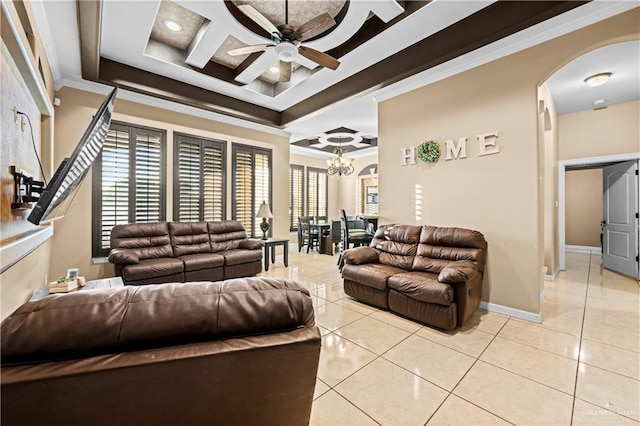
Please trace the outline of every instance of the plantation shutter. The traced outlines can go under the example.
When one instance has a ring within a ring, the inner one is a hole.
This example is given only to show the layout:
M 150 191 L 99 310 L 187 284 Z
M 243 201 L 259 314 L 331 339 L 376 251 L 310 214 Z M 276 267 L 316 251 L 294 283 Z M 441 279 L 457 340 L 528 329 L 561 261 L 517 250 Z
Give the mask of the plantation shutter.
M 112 122 L 102 150 L 97 159 L 93 173 L 93 232 L 92 253 L 94 257 L 106 256 L 110 248 L 110 231 L 115 225 L 136 222 L 152 222 L 165 220 L 165 135 L 163 131 L 133 126 Z
M 102 220 L 99 229 L 99 248 L 106 251 L 110 246 L 110 232 L 114 225 L 128 223 L 129 217 L 129 150 L 130 142 L 128 129 L 113 125 L 107 135 L 101 154 L 101 208 L 99 214 Z M 95 175 L 99 174 L 98 170 L 94 170 Z
M 308 167 L 307 170 L 307 214 L 311 216 L 321 216 L 328 217 L 328 177 L 326 171 L 327 170 Z
M 180 134 L 176 134 L 174 181 L 174 216 L 176 220 L 185 222 L 194 221 L 215 221 L 224 220 L 226 211 L 225 204 L 225 143 L 221 141 L 214 141 Z
M 232 150 L 233 188 L 233 219 L 241 221 L 246 230 L 252 237 L 261 235 L 260 224 L 261 220 L 256 220 L 255 216 L 261 203 L 265 200 L 271 207 L 271 150 L 237 144 L 233 144 Z
M 133 173 L 135 176 L 135 222 L 155 222 L 160 220 L 164 215 L 164 206 L 163 204 L 164 192 L 161 187 L 162 183 L 161 165 L 162 151 L 162 133 L 143 129 L 136 129 L 135 135 L 136 139 L 135 164 L 135 168 Z
M 290 165 L 289 178 L 290 182 L 289 189 L 290 187 L 289 202 L 289 219 L 290 231 L 296 231 L 298 228 L 298 217 L 304 216 L 304 167 L 299 165 Z

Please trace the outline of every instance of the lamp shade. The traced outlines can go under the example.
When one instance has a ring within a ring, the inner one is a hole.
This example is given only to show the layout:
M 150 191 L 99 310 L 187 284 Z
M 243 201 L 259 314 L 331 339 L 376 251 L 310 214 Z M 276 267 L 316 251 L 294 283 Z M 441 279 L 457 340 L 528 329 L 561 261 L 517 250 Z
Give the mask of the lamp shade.
M 256 215 L 257 218 L 273 218 L 273 216 L 270 209 L 268 204 L 264 200 L 263 202 L 260 206 L 258 211 Z

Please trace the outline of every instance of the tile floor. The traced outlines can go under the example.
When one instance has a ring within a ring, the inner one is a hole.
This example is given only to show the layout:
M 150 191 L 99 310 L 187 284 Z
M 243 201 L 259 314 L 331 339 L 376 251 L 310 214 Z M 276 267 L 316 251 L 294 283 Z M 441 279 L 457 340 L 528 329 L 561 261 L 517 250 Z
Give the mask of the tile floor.
M 281 258 L 261 275 L 293 278 L 311 291 L 316 312 L 316 321 L 323 335 L 322 349 L 310 425 L 543 425 L 640 425 L 639 282 L 602 269 L 599 255 L 567 253 L 567 271 L 561 273 L 556 282 L 545 282 L 546 297 L 542 305 L 543 324 L 536 324 L 480 309 L 464 327 L 453 332 L 443 332 L 357 302 L 344 294 L 336 264 L 337 256 L 300 253 L 292 244 L 288 268 L 283 267 Z

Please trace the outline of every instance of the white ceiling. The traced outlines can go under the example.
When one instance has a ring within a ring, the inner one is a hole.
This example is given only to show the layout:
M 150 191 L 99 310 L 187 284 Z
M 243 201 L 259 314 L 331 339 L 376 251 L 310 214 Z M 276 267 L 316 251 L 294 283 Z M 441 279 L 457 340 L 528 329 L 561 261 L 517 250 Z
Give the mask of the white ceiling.
M 612 45 L 597 49 L 577 58 L 559 70 L 547 81 L 559 114 L 565 114 L 594 108 L 593 102 L 597 100 L 605 100 L 604 106 L 608 106 L 640 99 L 640 41 L 636 40 Z M 584 81 L 587 77 L 604 72 L 612 73 L 611 79 L 604 85 L 596 87 L 589 87 Z
M 246 101 L 280 111 L 293 105 L 421 39 L 489 5 L 494 1 L 463 1 L 435 0 L 340 58 L 342 65 L 335 71 L 319 68 L 307 79 L 274 97 L 262 95 L 245 87 L 210 78 L 189 68 L 162 61 L 143 54 L 150 35 L 139 29 L 151 29 L 159 0 L 132 1 L 104 0 L 101 55 L 148 71 L 158 73 Z M 559 36 L 639 6 L 637 2 L 612 2 L 596 0 L 467 54 L 396 83 L 322 109 L 292 123 L 285 129 L 292 141 L 317 136 L 331 129 L 347 127 L 363 133 L 377 136 L 377 102 L 431 83 Z M 54 66 L 57 87 L 64 86 L 100 87 L 95 83 L 85 83 L 81 76 L 80 51 L 75 0 L 49 0 L 33 2 L 50 61 Z M 397 11 L 397 2 L 389 0 L 352 1 L 347 14 L 336 30 L 324 37 L 305 44 L 323 52 L 351 36 L 354 27 L 358 28 L 371 10 L 385 20 L 391 19 Z M 248 44 L 264 43 L 268 41 L 240 25 L 218 1 L 178 1 L 182 4 L 211 19 Z M 557 73 L 550 85 L 556 104 L 564 110 L 565 100 L 577 94 L 565 89 L 574 85 L 577 77 L 580 86 L 586 75 L 606 71 L 622 76 L 618 69 L 597 67 L 596 63 L 601 61 L 609 65 L 615 62 L 616 53 L 588 62 L 595 72 L 575 71 L 562 79 L 565 69 Z M 176 110 L 198 110 L 134 93 L 122 91 L 125 98 Z M 198 111 L 198 115 L 243 125 L 240 119 L 226 118 L 220 114 Z M 247 121 L 245 126 L 281 134 L 280 130 Z M 631 60 L 618 66 L 627 69 L 634 64 Z M 636 44 L 636 86 L 633 92 L 637 94 L 637 48 Z M 209 40 L 208 49 L 213 49 L 217 40 Z M 576 67 L 586 68 L 588 64 L 577 61 Z M 210 51 L 199 53 L 206 58 Z M 625 60 L 634 55 L 624 54 Z M 613 77 L 609 84 L 617 81 Z

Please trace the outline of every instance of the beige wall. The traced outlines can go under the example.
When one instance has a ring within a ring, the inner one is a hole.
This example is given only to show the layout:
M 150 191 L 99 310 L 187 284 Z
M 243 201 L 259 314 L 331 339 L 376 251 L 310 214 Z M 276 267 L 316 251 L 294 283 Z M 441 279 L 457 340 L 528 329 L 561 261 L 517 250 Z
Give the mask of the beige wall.
M 640 152 L 640 100 L 621 104 L 614 105 L 602 110 L 590 110 L 561 115 L 559 120 L 560 136 L 560 145 L 559 156 L 560 160 Z
M 545 159 L 540 164 L 542 169 L 541 174 L 544 180 L 543 189 L 540 200 L 544 207 L 543 229 L 544 249 L 544 265 L 548 275 L 553 274 L 559 266 L 558 251 L 558 168 L 559 142 L 559 122 L 556 106 L 548 86 L 545 82 L 538 88 L 538 142 L 543 151 L 540 157 Z
M 595 169 L 575 170 L 566 172 L 565 215 L 566 219 L 566 245 L 600 247 L 600 236 L 601 228 L 600 223 L 603 216 L 603 185 L 602 168 Z
M 590 110 L 561 115 L 559 119 L 560 129 L 560 159 L 570 159 L 640 152 L 640 100 L 614 105 L 602 110 Z M 597 169 L 567 171 L 565 184 L 566 222 L 566 244 L 596 247 L 600 246 L 600 222 L 602 218 L 602 169 Z
M 335 176 L 329 176 L 329 199 L 328 203 L 329 215 L 329 220 L 339 220 L 339 210 L 344 208 L 348 215 L 354 215 L 356 212 L 357 187 L 360 182 L 358 175 L 364 168 L 372 164 L 377 164 L 378 160 L 378 153 L 356 158 L 353 161 L 354 171 L 351 175 L 339 177 Z M 326 159 L 296 154 L 291 154 L 290 157 L 291 164 L 295 164 L 326 169 Z
M 20 137 L 9 137 L 4 124 L 12 123 L 11 110 L 14 104 L 19 109 L 28 113 L 35 128 L 34 132 L 46 176 L 51 177 L 51 164 L 53 121 L 46 111 L 44 96 L 50 104 L 53 98 L 53 78 L 38 29 L 34 24 L 33 12 L 28 1 L 19 7 L 13 2 L 6 2 L 3 6 L 2 15 L 16 26 L 19 39 L 13 34 L 8 25 L 2 31 L 2 103 L 2 143 L 1 153 L 3 192 L 3 210 L 8 198 L 13 198 L 13 189 L 11 176 L 7 178 L 8 168 L 3 166 L 14 164 L 21 165 L 38 176 L 38 168 L 27 167 L 27 163 L 17 161 L 16 151 L 23 151 L 33 166 L 33 153 L 27 127 Z M 49 269 L 52 242 L 49 240 L 32 251 L 19 261 L 0 274 L 0 318 L 3 319 L 29 299 L 34 290 L 43 285 Z M 33 227 L 16 227 L 12 230 L 5 228 L 5 213 L 13 217 L 14 213 L 10 211 L 3 211 L 3 218 L 0 227 L 0 247 L 28 240 L 28 234 Z M 20 70 L 26 70 L 28 62 L 34 70 L 42 70 L 42 75 L 38 71 L 33 78 L 20 74 L 6 66 L 7 61 L 16 63 Z M 12 83 L 20 81 L 18 92 L 12 92 L 17 86 Z M 26 213 L 20 217 L 22 222 L 26 221 Z M 28 147 L 24 151 L 15 144 Z M 20 43 L 25 47 L 24 51 L 19 50 Z M 39 106 L 34 109 L 31 102 Z M 23 27 L 24 22 L 30 29 Z M 5 109 L 7 102 L 11 105 Z M 41 89 L 43 95 L 38 94 Z
M 339 220 L 338 209 L 339 185 L 336 179 L 329 176 L 328 179 L 328 202 L 327 206 L 328 210 L 328 220 Z M 323 169 L 327 168 L 326 159 L 315 157 L 290 153 L 290 163 L 292 164 Z M 305 184 L 306 182 L 306 167 L 305 169 Z M 305 191 L 305 199 L 307 195 Z M 295 217 L 294 220 L 298 220 Z
M 358 176 L 367 166 L 378 163 L 378 153 L 374 154 L 355 158 L 353 163 L 354 171 L 351 175 L 338 178 L 333 176 L 339 186 L 339 196 L 338 205 L 336 213 L 337 215 L 339 209 L 344 209 L 347 215 L 355 215 L 357 213 L 357 206 L 359 202 L 357 189 L 360 184 L 360 179 Z
M 379 103 L 379 146 L 381 218 L 382 222 L 395 222 L 467 227 L 483 232 L 489 243 L 487 266 L 483 287 L 483 301 L 535 313 L 540 312 L 539 301 L 544 261 L 543 206 L 540 196 L 544 182 L 539 169 L 541 160 L 538 140 L 537 87 L 559 68 L 581 54 L 615 40 L 638 39 L 639 10 L 635 10 L 524 51 L 386 101 Z M 400 166 L 400 148 L 415 146 L 428 139 L 442 140 L 469 137 L 467 148 L 468 158 L 448 161 L 443 158 L 433 165 Z M 499 132 L 500 154 L 478 157 L 476 135 L 495 130 Z M 421 210 L 420 218 L 415 217 L 418 206 Z
M 273 204 L 271 208 L 274 215 L 273 235 L 288 235 L 288 183 L 289 143 L 287 137 L 274 135 L 138 104 L 120 99 L 116 103 L 114 120 L 167 130 L 167 219 L 172 220 L 172 184 L 173 132 L 180 132 L 227 141 L 227 164 L 231 164 L 231 143 L 235 142 L 270 148 L 273 150 Z M 70 210 L 65 217 L 56 223 L 53 245 L 54 257 L 51 262 L 50 273 L 55 276 L 64 274 L 69 267 L 79 267 L 81 274 L 90 279 L 113 275 L 113 267 L 109 264 L 93 264 L 91 257 L 91 177 L 89 174 L 79 189 Z M 63 88 L 56 94 L 63 102 L 56 112 L 55 141 L 55 160 L 58 164 L 63 157 L 69 154 L 81 136 L 92 115 L 103 100 L 105 96 L 69 88 Z M 231 219 L 231 176 L 230 171 L 227 178 L 227 217 Z

